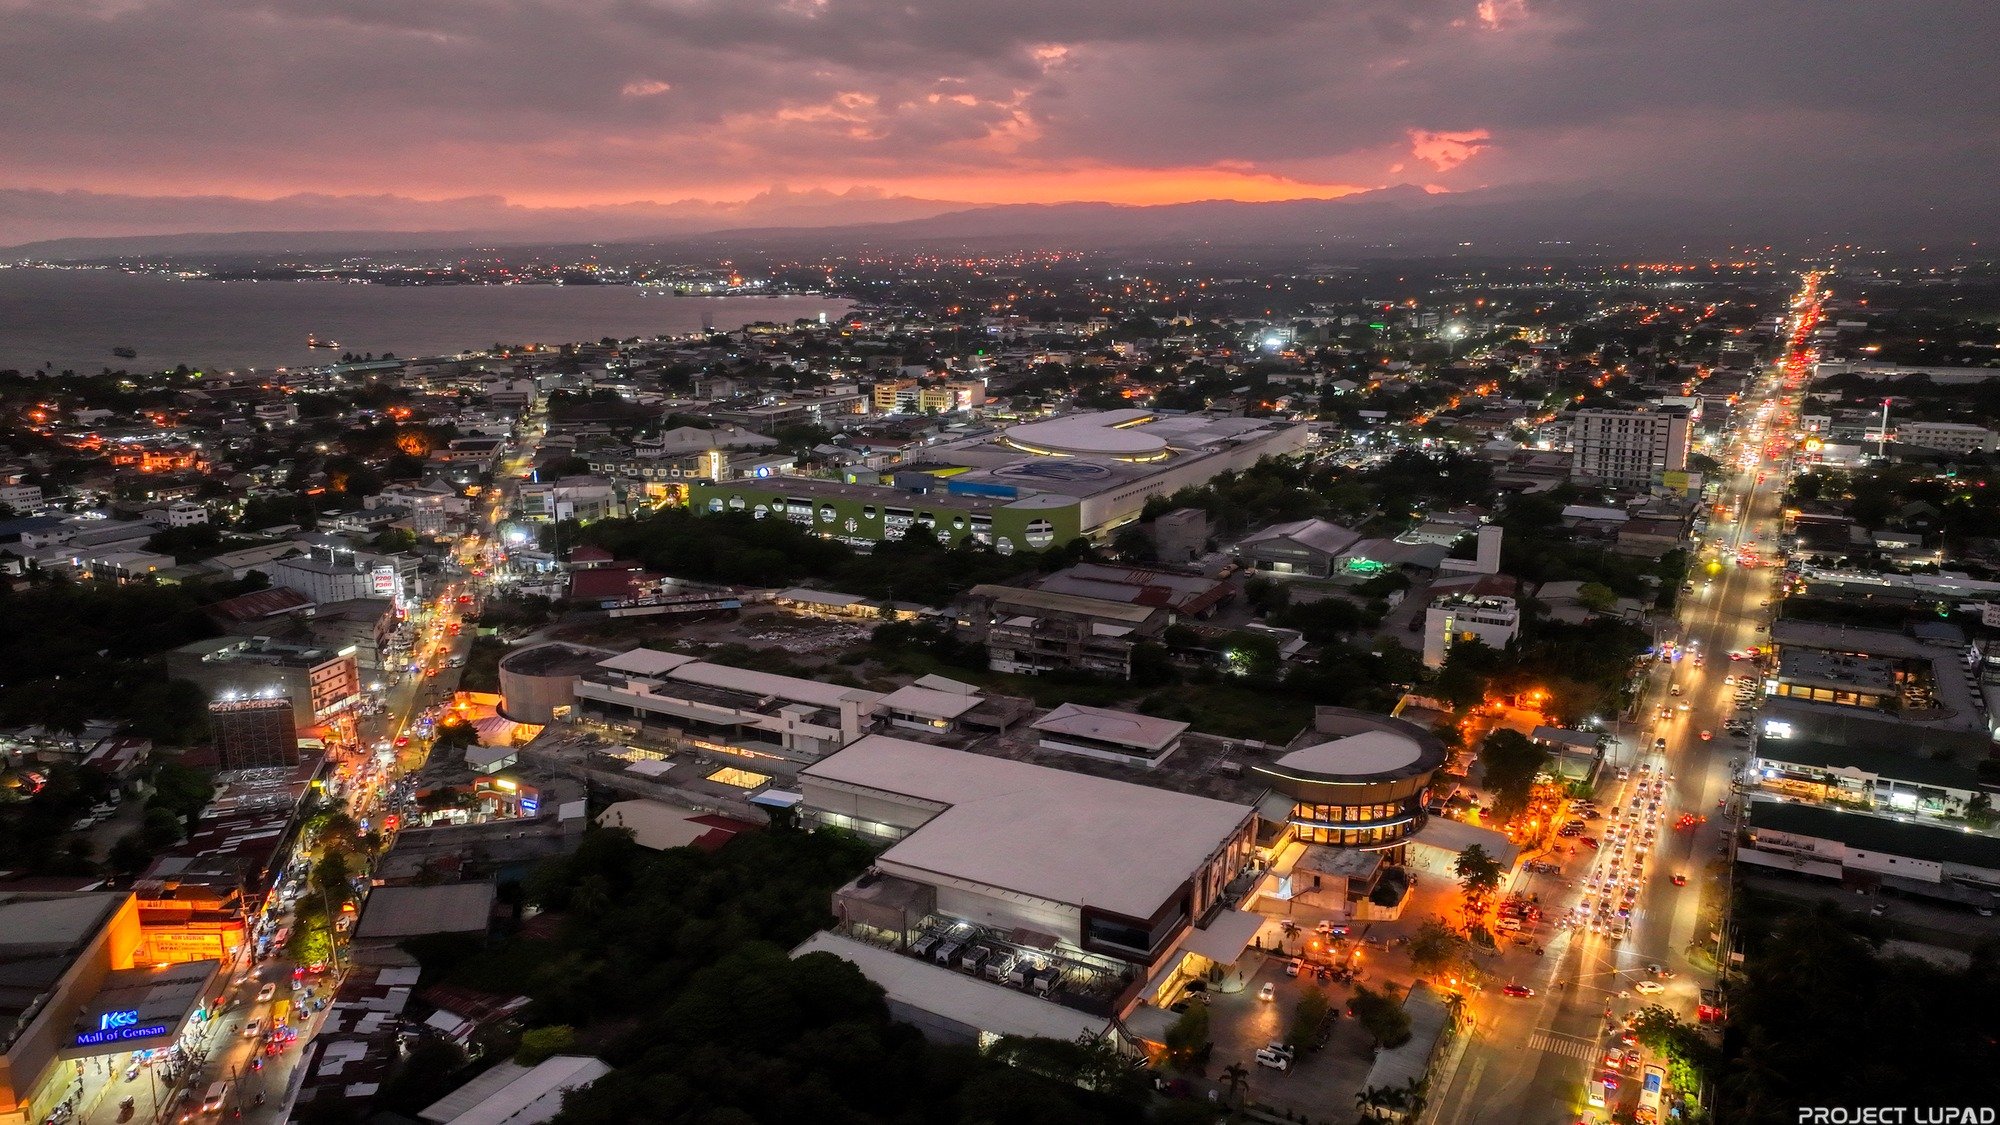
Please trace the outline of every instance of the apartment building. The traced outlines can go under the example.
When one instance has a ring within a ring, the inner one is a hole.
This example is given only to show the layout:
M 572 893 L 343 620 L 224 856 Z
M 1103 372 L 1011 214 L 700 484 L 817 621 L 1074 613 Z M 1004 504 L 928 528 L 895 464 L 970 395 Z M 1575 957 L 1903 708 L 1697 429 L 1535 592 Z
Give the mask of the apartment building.
M 1035 674 L 1062 669 L 1130 679 L 1134 650 L 1139 643 L 1159 637 L 1175 618 L 1167 608 L 1038 590 L 980 584 L 963 595 L 957 624 L 962 633 L 989 646 L 989 666 L 993 671 Z
M 2000 451 L 2000 436 L 1986 427 L 1962 423 L 1909 421 L 1898 423 L 1895 430 L 1895 441 L 1900 444 L 1961 454 Z
M 1691 431 L 1691 415 L 1685 407 L 1604 408 L 1577 410 L 1570 415 L 1573 457 L 1571 475 L 1574 479 L 1624 488 L 1645 489 L 1660 482 L 1664 473 L 1686 471 Z
M 1518 604 L 1512 597 L 1453 594 L 1436 599 L 1426 610 L 1423 659 L 1426 667 L 1441 668 L 1454 644 L 1476 640 L 1494 649 L 1504 649 L 1519 636 L 1520 616 Z

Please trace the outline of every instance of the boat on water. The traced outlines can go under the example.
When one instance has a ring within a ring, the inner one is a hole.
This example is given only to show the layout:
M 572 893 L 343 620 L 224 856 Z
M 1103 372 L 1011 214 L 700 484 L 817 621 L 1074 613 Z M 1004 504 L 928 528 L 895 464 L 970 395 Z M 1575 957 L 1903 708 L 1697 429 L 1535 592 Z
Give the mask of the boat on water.
M 341 347 L 337 341 L 319 339 L 316 334 L 309 334 L 307 344 L 308 348 L 323 349 L 331 349 Z
M 129 346 L 117 346 L 111 349 L 113 355 L 120 358 L 129 359 L 136 358 L 138 354 L 136 350 Z

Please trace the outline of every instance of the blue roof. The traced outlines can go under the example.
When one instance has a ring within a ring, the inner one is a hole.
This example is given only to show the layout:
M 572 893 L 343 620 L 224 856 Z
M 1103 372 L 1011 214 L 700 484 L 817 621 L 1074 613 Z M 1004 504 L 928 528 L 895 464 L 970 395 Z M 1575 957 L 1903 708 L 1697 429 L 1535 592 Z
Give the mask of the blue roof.
M 52 516 L 27 516 L 0 522 L 0 540 L 16 539 L 23 534 L 59 527 L 65 522 L 63 518 Z

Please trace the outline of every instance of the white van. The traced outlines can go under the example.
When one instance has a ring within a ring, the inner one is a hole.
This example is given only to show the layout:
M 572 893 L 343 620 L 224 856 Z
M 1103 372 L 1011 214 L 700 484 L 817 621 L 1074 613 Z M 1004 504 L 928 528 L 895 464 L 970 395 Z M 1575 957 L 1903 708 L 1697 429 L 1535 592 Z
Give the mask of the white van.
M 220 1113 L 226 1101 L 229 1090 L 229 1082 L 225 1079 L 215 1081 L 210 1085 L 201 1103 L 201 1113 Z
M 1293 1061 L 1294 1056 L 1292 1051 L 1281 1044 L 1273 1043 L 1259 1049 L 1255 1054 L 1255 1061 L 1261 1065 L 1282 1071 L 1288 1070 Z

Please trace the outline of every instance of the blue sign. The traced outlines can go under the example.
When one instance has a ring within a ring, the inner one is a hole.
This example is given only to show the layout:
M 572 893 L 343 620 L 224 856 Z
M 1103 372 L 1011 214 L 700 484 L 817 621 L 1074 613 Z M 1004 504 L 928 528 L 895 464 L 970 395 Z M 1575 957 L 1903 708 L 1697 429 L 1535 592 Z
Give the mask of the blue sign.
M 1644 1085 L 1644 1091 L 1651 1093 L 1660 1093 L 1662 1086 L 1662 1074 L 1657 1070 L 1650 1070 L 1645 1074 Z
M 98 1029 L 74 1036 L 74 1045 L 80 1047 L 100 1046 L 161 1037 L 170 1034 L 173 1025 L 166 1023 L 139 1024 L 136 1009 L 107 1013 L 100 1017 Z
M 109 1012 L 100 1015 L 99 1030 L 107 1030 L 120 1029 L 137 1025 L 139 1012 L 135 1009 Z
M 523 816 L 532 815 L 538 812 L 539 806 L 539 802 L 538 798 L 522 797 L 519 801 L 519 807 Z

